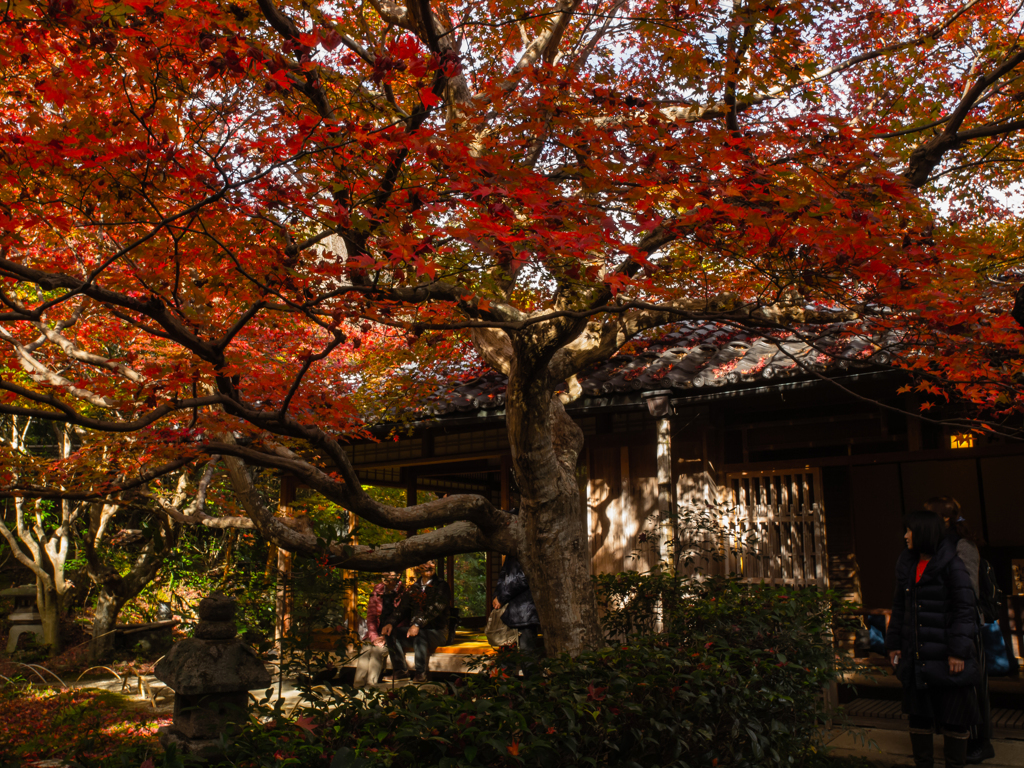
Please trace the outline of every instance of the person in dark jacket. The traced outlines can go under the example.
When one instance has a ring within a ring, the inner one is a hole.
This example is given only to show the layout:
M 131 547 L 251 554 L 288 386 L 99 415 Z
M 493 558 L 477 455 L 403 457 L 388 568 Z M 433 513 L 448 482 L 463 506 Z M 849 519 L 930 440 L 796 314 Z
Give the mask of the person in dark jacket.
M 507 607 L 501 617 L 503 622 L 511 628 L 519 630 L 519 648 L 523 652 L 539 658 L 542 654 L 542 642 L 539 637 L 540 621 L 530 588 L 528 578 L 517 557 L 512 555 L 506 557 L 498 576 L 493 603 L 495 610 L 503 605 Z
M 386 638 L 395 678 L 408 677 L 409 673 L 405 657 L 406 647 L 411 646 L 414 652 L 415 668 L 412 678 L 417 682 L 426 682 L 429 660 L 433 652 L 447 641 L 451 594 L 448 584 L 436 574 L 436 567 L 434 561 L 429 561 L 413 569 L 418 577 L 416 581 L 407 587 L 402 598 L 396 602 L 394 610 L 381 620 L 383 625 L 380 634 Z
M 923 510 L 907 515 L 905 537 L 907 547 L 898 560 L 896 570 L 897 585 L 885 645 L 903 687 L 903 711 L 909 715 L 910 734 L 915 764 L 918 768 L 931 768 L 934 764 L 933 735 L 937 723 L 943 725 L 945 765 L 949 768 L 963 768 L 965 762 L 969 729 L 980 721 L 974 689 L 979 677 L 975 639 L 977 635 L 977 617 L 975 595 L 965 566 L 956 555 L 955 547 L 947 538 L 943 520 L 935 513 Z
M 946 527 L 946 536 L 954 546 L 958 556 L 967 569 L 976 599 L 980 593 L 980 568 L 981 558 L 978 541 L 963 516 L 959 502 L 951 495 L 930 498 L 925 504 L 925 509 L 937 513 L 943 520 Z M 980 717 L 980 722 L 969 740 L 966 759 L 967 764 L 977 764 L 996 756 L 992 740 L 991 708 L 988 687 L 988 677 L 984 646 L 980 634 L 976 641 L 979 652 L 980 679 L 976 691 Z M 979 612 L 979 631 L 984 625 L 984 619 Z

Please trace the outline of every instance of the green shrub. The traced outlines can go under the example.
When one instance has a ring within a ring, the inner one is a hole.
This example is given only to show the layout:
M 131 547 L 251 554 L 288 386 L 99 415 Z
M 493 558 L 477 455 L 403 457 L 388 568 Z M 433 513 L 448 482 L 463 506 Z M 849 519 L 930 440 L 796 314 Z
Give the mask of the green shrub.
M 629 572 L 595 577 L 603 628 L 611 643 L 659 633 L 695 638 L 727 639 L 731 646 L 742 645 L 751 648 L 770 647 L 810 663 L 832 665 L 834 658 L 834 634 L 836 623 L 847 621 L 842 616 L 844 607 L 838 594 L 805 587 L 772 586 L 762 583 L 748 584 L 734 578 L 706 578 L 680 577 L 669 573 L 639 574 Z
M 656 605 L 665 605 L 665 632 L 654 633 L 652 622 L 640 618 L 640 601 L 613 608 L 609 594 L 647 589 L 640 576 L 624 575 L 602 579 L 601 592 L 613 634 L 626 635 L 626 640 L 577 658 L 560 657 L 543 661 L 542 672 L 522 681 L 504 670 L 517 669 L 517 653 L 499 653 L 488 673 L 466 677 L 439 694 L 408 687 L 354 698 L 345 688 L 314 699 L 296 720 L 282 717 L 280 712 L 256 711 L 228 754 L 226 763 L 235 766 L 311 766 L 363 768 L 409 765 L 434 766 L 607 766 L 611 768 L 670 766 L 823 766 L 816 742 L 825 713 L 822 691 L 834 675 L 830 628 L 833 600 L 820 592 L 744 585 L 732 580 L 712 580 L 699 584 L 662 577 Z M 653 630 L 623 632 L 617 620 Z

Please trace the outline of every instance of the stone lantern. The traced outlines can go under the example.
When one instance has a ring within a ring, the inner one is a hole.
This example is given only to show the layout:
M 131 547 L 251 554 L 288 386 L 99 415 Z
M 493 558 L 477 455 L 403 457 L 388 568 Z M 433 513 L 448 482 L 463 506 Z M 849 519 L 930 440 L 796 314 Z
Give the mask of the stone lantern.
M 15 603 L 14 610 L 8 617 L 11 626 L 7 648 L 7 654 L 13 653 L 17 647 L 18 640 L 22 634 L 32 632 L 41 639 L 44 635 L 41 617 L 37 610 L 36 599 L 37 591 L 35 585 L 30 584 L 0 591 L 0 597 L 13 597 Z
M 200 619 L 193 637 L 175 644 L 170 651 L 155 667 L 155 676 L 175 692 L 173 723 L 158 730 L 160 742 L 166 749 L 172 743 L 177 745 L 180 752 L 203 757 L 213 756 L 217 752 L 220 736 L 231 737 L 234 723 L 243 721 L 247 710 L 249 690 L 267 688 L 271 682 L 271 675 L 252 649 L 237 638 L 234 620 L 236 606 L 233 598 L 215 595 L 201 600 L 196 610 Z

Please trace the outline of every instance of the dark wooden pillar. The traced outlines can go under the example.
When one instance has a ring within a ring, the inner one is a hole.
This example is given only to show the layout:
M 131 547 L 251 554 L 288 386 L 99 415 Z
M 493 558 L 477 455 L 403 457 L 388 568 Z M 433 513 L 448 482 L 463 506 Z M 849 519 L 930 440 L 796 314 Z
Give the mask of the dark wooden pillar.
M 452 612 L 451 616 L 454 616 L 455 602 L 455 555 L 449 555 L 446 559 L 446 580 L 449 586 L 449 607 Z M 454 642 L 454 629 L 457 625 L 457 622 L 454 628 L 450 626 L 452 630 L 452 639 Z
M 277 552 L 277 579 L 275 601 L 275 647 L 280 655 L 282 650 L 284 637 L 290 633 L 292 626 L 293 598 L 290 584 L 292 573 L 293 555 L 278 547 Z M 280 486 L 279 513 L 285 516 L 289 516 L 293 500 L 294 502 L 297 483 L 293 477 L 285 475 L 281 477 Z
M 347 624 L 347 644 L 354 646 L 360 645 L 360 639 L 358 635 L 358 629 L 360 617 L 358 610 L 358 598 L 357 571 L 344 570 L 342 575 L 344 585 L 344 608 Z M 358 519 L 354 513 L 348 511 L 348 524 L 349 542 L 353 545 L 358 544 L 358 537 L 353 534 Z
M 406 506 L 416 506 L 418 499 L 416 480 L 414 475 L 409 478 L 406 490 Z M 405 570 L 405 580 L 408 584 L 413 578 L 413 572 L 410 567 Z M 406 538 L 409 538 L 416 534 L 417 530 L 408 530 L 406 533 Z
M 496 582 L 502 563 L 502 554 L 490 550 L 486 555 L 486 597 L 485 614 L 491 610 Z M 501 484 L 500 493 L 500 504 L 502 509 L 509 510 L 512 505 L 511 493 L 512 461 L 510 455 L 502 455 L 501 462 L 500 480 Z

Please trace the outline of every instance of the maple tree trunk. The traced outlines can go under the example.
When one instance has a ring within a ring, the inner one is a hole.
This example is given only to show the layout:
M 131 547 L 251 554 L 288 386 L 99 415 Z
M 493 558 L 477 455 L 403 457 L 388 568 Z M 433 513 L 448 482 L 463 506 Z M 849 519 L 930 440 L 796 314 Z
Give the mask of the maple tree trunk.
M 99 587 L 99 595 L 95 609 L 90 647 L 90 658 L 96 663 L 112 653 L 114 646 L 113 630 L 121 609 L 131 600 L 138 596 L 142 591 L 156 576 L 165 559 L 166 554 L 177 540 L 176 529 L 165 529 L 159 535 L 162 539 L 149 542 L 128 573 L 123 576 L 111 567 L 102 563 L 97 554 L 94 541 L 91 537 L 86 539 L 85 548 L 90 579 Z
M 43 644 L 48 646 L 50 655 L 57 655 L 62 649 L 60 631 L 60 618 L 61 598 L 57 591 L 46 586 L 37 586 L 37 606 L 40 613 L 43 632 Z
M 107 658 L 114 651 L 114 629 L 121 609 L 125 603 L 125 600 L 105 590 L 101 590 L 95 608 L 89 652 L 91 661 L 95 663 Z
M 524 504 L 525 539 L 521 546 L 520 559 L 530 579 L 531 589 L 541 622 L 546 650 L 551 655 L 565 652 L 573 655 L 599 647 L 602 643 L 590 570 L 586 531 L 583 525 L 578 488 L 563 490 L 540 506 L 533 509 Z
M 574 655 L 602 646 L 595 594 L 590 573 L 590 554 L 575 467 L 583 444 L 583 433 L 566 413 L 562 404 L 543 383 L 528 375 L 516 382 L 514 365 L 509 387 L 507 418 L 514 465 L 521 492 L 519 557 L 530 580 L 531 590 L 538 612 L 548 654 L 568 653 Z

